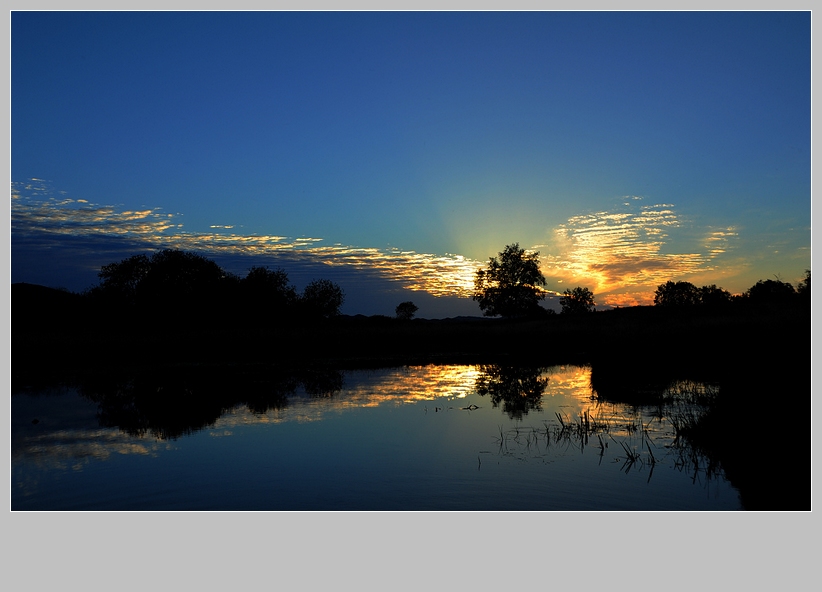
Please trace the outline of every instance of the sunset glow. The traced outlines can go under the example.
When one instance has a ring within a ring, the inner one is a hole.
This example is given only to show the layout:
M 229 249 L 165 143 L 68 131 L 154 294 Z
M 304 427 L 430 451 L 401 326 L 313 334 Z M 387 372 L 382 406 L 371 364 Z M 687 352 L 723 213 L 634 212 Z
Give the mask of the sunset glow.
M 565 288 L 588 287 L 600 308 L 651 303 L 655 287 L 667 281 L 687 281 L 742 293 L 759 280 L 776 276 L 796 284 L 810 266 L 810 39 L 810 11 L 665 12 L 65 12 L 33 11 L 11 14 L 12 280 L 82 291 L 94 283 L 101 265 L 165 248 L 196 251 L 241 276 L 252 266 L 282 267 L 301 286 L 326 274 L 347 292 L 344 314 L 392 314 L 397 303 L 416 298 L 423 318 L 482 314 L 471 298 L 475 271 L 511 243 L 539 253 L 548 297 L 542 304 L 554 308 Z
M 363 248 L 339 245 L 322 246 L 323 239 L 303 237 L 293 238 L 275 235 L 243 235 L 230 232 L 192 233 L 183 230 L 183 224 L 173 221 L 177 216 L 160 212 L 158 208 L 135 211 L 119 211 L 113 206 L 101 206 L 67 198 L 42 197 L 49 190 L 42 184 L 27 183 L 12 185 L 12 227 L 22 235 L 68 235 L 102 240 L 111 235 L 127 237 L 135 242 L 135 247 L 152 250 L 168 248 L 205 253 L 209 255 L 234 254 L 253 256 L 274 256 L 285 253 L 290 261 L 310 261 L 332 266 L 343 266 L 379 274 L 413 291 L 424 291 L 435 296 L 470 297 L 473 286 L 473 277 L 480 263 L 458 255 L 439 255 L 389 249 Z M 214 229 L 232 229 L 227 225 L 212 225 Z
M 555 230 L 555 240 L 548 248 L 554 247 L 559 254 L 542 256 L 544 274 L 568 285 L 588 285 L 599 298 L 599 304 L 622 305 L 652 303 L 654 288 L 672 278 L 683 279 L 716 271 L 720 262 L 718 258 L 733 246 L 733 241 L 737 234 L 733 228 L 718 230 L 702 230 L 702 240 L 694 243 L 699 251 L 682 253 L 672 252 L 668 245 L 674 233 L 682 230 L 683 224 L 673 204 L 643 205 L 640 197 L 633 197 L 618 210 L 574 216 Z

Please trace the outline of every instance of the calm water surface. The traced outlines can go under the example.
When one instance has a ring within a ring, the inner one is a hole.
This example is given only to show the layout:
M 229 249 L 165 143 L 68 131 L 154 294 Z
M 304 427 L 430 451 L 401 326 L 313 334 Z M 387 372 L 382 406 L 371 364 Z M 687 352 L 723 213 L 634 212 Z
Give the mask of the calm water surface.
M 153 431 L 101 426 L 101 406 L 72 388 L 12 396 L 12 457 L 11 486 L 12 510 L 741 510 L 738 493 L 709 461 L 676 440 L 670 414 L 659 409 L 600 403 L 592 395 L 588 367 L 550 367 L 523 374 L 489 366 L 432 366 L 342 372 L 342 383 L 324 393 L 299 384 L 280 405 L 266 409 L 244 404 L 233 405 L 214 421 L 175 438 Z M 678 384 L 672 390 L 706 392 L 710 385 Z

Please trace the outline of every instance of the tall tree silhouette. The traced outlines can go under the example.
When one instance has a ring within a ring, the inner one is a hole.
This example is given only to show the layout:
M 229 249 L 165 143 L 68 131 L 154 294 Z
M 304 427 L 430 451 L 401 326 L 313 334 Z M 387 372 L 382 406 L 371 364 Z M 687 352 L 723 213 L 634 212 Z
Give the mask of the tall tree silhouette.
M 493 316 L 500 315 L 506 317 L 525 316 L 539 313 L 542 309 L 538 304 L 545 296 L 540 287 L 545 285 L 545 279 L 539 268 L 539 252 L 528 253 L 519 247 L 518 242 L 505 247 L 498 257 L 491 257 L 486 268 L 476 271 L 473 300 L 477 301 L 485 316 Z

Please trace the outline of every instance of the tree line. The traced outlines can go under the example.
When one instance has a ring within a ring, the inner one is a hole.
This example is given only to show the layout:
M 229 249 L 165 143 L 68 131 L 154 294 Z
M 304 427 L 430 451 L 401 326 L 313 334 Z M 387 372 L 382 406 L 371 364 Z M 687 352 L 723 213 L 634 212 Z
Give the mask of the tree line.
M 316 279 L 309 283 L 300 294 L 291 283 L 285 270 L 258 266 L 251 267 L 245 277 L 224 270 L 215 262 L 195 253 L 166 248 L 151 255 L 137 255 L 103 266 L 98 274 L 99 283 L 85 293 L 88 298 L 101 307 L 120 311 L 181 319 L 202 320 L 221 318 L 232 313 L 236 316 L 252 316 L 262 320 L 297 318 L 304 319 L 327 319 L 339 315 L 345 296 L 341 287 L 328 279 Z
M 299 294 L 284 269 L 253 266 L 244 277 L 224 270 L 214 261 L 195 253 L 166 248 L 151 255 L 137 255 L 103 266 L 98 274 L 99 283 L 85 293 L 96 305 L 123 312 L 179 319 L 225 318 L 227 312 L 243 318 L 252 317 L 261 320 L 326 319 L 338 316 L 345 297 L 342 287 L 327 279 L 314 279 Z M 539 252 L 527 252 L 515 243 L 507 246 L 483 268 L 476 271 L 473 297 L 485 316 L 500 316 L 508 318 L 545 316 L 554 312 L 539 305 L 546 296 L 546 281 L 539 268 Z M 669 281 L 657 287 L 654 294 L 654 306 L 670 309 L 718 309 L 742 302 L 769 307 L 788 307 L 810 301 L 810 270 L 806 270 L 805 276 L 796 288 L 778 279 L 759 281 L 742 295 L 734 295 L 715 285 L 698 286 L 686 281 Z M 588 287 L 567 288 L 559 300 L 562 314 L 575 315 L 595 311 L 595 296 Z M 419 308 L 408 300 L 396 307 L 396 318 L 408 320 L 412 318 Z
M 546 281 L 539 268 L 539 252 L 527 252 L 515 243 L 505 247 L 496 257 L 491 257 L 486 267 L 477 271 L 475 276 L 473 300 L 477 301 L 485 316 L 522 317 L 533 317 L 554 313 L 538 305 L 547 296 L 544 288 Z M 669 309 L 706 308 L 717 309 L 737 303 L 743 303 L 774 308 L 810 304 L 811 270 L 806 270 L 805 275 L 795 289 L 790 283 L 779 280 L 760 280 L 742 295 L 735 295 L 713 284 L 700 287 L 685 281 L 669 281 L 656 287 L 653 305 Z M 580 314 L 594 311 L 596 305 L 594 295 L 587 287 L 578 286 L 572 289 L 566 289 L 559 301 L 562 314 Z
M 791 283 L 776 279 L 760 280 L 743 294 L 735 295 L 713 284 L 700 287 L 686 281 L 669 281 L 657 287 L 654 296 L 654 305 L 669 308 L 723 308 L 732 305 L 750 304 L 754 306 L 776 308 L 787 308 L 797 305 L 810 304 L 811 270 L 806 270 L 803 278 L 795 288 Z

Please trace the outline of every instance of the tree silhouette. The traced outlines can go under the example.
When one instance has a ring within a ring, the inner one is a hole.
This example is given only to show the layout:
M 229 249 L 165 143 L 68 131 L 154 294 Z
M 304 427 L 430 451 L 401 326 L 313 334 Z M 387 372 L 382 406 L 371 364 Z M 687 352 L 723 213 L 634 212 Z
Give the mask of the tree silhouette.
M 773 280 L 768 279 L 759 281 L 746 292 L 746 296 L 755 304 L 770 307 L 779 307 L 788 305 L 795 299 L 796 291 L 791 284 L 777 279 Z
M 581 287 L 577 287 L 573 289 L 565 289 L 563 298 L 559 298 L 562 309 L 562 313 L 576 314 L 583 313 L 592 312 L 595 306 L 594 295 L 588 288 Z
M 682 307 L 693 306 L 700 303 L 700 291 L 695 285 L 689 282 L 683 281 L 675 282 L 669 281 L 657 287 L 654 297 L 654 303 L 656 306 L 675 307 Z
M 329 280 L 321 279 L 313 281 L 307 285 L 300 299 L 300 303 L 304 312 L 310 317 L 323 318 L 328 318 L 336 316 L 340 314 L 340 309 L 344 301 L 344 292 L 337 284 Z
M 811 269 L 806 269 L 804 278 L 798 283 L 797 289 L 797 293 L 803 297 L 810 298 L 811 292 Z
M 418 307 L 411 301 L 407 301 L 401 303 L 396 307 L 395 312 L 397 319 L 408 320 L 412 319 L 418 310 Z
M 193 321 L 205 315 L 213 315 L 215 311 L 224 309 L 240 279 L 225 271 L 213 261 L 195 253 L 166 249 L 149 256 L 138 255 L 102 267 L 99 273 L 100 284 L 90 291 L 91 296 L 115 313 L 128 314 L 138 311 L 140 319 L 150 315 L 163 317 L 169 320 Z
M 538 303 L 546 296 L 539 287 L 546 285 L 545 279 L 539 268 L 539 252 L 528 253 L 519 247 L 518 242 L 505 247 L 499 254 L 499 258 L 491 257 L 486 268 L 478 270 L 475 277 L 473 300 L 477 301 L 485 316 L 495 316 L 500 315 L 506 317 L 524 316 L 538 313 L 542 310 Z
M 699 298 L 702 305 L 710 307 L 718 307 L 728 305 L 732 300 L 732 295 L 727 291 L 713 284 L 700 287 L 699 290 Z
M 715 309 L 727 306 L 734 301 L 734 297 L 727 291 L 713 284 L 703 286 L 699 288 L 690 282 L 682 281 L 677 282 L 669 281 L 657 287 L 655 292 L 654 305 L 672 308 L 686 308 L 698 306 Z
M 223 280 L 234 279 L 215 262 L 196 253 L 169 249 L 165 249 L 151 256 L 148 272 L 140 283 L 139 291 L 151 300 L 157 300 L 168 303 L 174 300 L 185 301 L 216 293 Z
M 143 254 L 130 257 L 118 263 L 113 263 L 103 266 L 98 274 L 100 282 L 96 293 L 121 304 L 136 304 L 137 294 L 141 283 L 147 275 L 151 267 L 150 259 Z
M 241 281 L 244 303 L 256 312 L 261 311 L 269 311 L 275 315 L 280 315 L 292 308 L 298 299 L 295 287 L 289 283 L 287 273 L 281 269 L 271 270 L 266 267 L 255 266 L 251 268 L 245 278 Z

